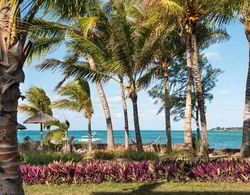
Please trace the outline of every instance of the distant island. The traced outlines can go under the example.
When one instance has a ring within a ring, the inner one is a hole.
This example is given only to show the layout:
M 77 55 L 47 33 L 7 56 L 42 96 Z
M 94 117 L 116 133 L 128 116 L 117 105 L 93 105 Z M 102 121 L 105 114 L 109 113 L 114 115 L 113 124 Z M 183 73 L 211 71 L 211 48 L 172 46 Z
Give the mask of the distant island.
M 217 128 L 213 128 L 209 130 L 215 130 L 228 131 L 236 130 L 240 131 L 244 128 L 242 127 L 215 127 Z

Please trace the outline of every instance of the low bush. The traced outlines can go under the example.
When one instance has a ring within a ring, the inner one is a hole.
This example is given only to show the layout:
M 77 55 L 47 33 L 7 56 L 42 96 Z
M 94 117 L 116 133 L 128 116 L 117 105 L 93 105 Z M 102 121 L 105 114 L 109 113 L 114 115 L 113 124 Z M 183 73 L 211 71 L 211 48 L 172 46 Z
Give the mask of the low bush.
M 52 163 L 56 161 L 69 162 L 67 161 L 78 162 L 82 160 L 82 155 L 74 153 L 65 154 L 57 152 L 41 152 L 37 151 L 35 152 L 22 152 L 20 155 L 20 160 L 22 164 L 42 165 L 44 165 Z
M 139 152 L 135 150 L 129 150 L 125 152 L 123 158 L 124 158 L 131 161 L 140 161 L 147 160 L 151 161 L 155 160 L 159 160 L 159 155 L 157 153 L 153 152 L 146 151 L 144 152 Z
M 64 183 L 84 183 L 89 182 L 93 183 L 108 182 L 150 182 L 159 180 L 184 181 L 190 180 L 207 181 L 221 181 L 225 182 L 227 181 L 234 182 L 239 181 L 246 182 L 250 182 L 250 162 L 241 160 L 224 160 L 205 163 L 181 161 L 180 160 L 152 161 L 147 161 L 133 162 L 123 161 L 119 162 L 115 161 L 100 161 L 93 160 L 89 161 L 84 161 L 77 163 L 72 162 L 66 163 L 59 162 L 50 164 L 47 166 L 21 165 L 22 178 L 26 184 L 36 184 L 53 183 L 57 184 Z
M 95 150 L 91 152 L 89 152 L 85 155 L 85 159 L 103 160 L 112 160 L 116 158 L 115 152 L 112 150 Z
M 146 152 L 148 151 L 143 152 L 139 152 L 135 150 L 126 150 L 123 148 L 115 148 L 117 149 L 109 150 L 95 150 L 91 152 L 87 153 L 87 155 L 85 155 L 85 159 L 102 160 L 108 160 L 121 159 L 133 161 L 152 160 L 159 160 L 159 156 L 157 153 L 153 152 Z
M 195 152 L 194 151 L 186 150 L 177 150 L 175 151 L 174 151 L 167 153 L 162 154 L 161 157 L 163 159 L 172 159 L 187 160 L 193 159 L 195 155 Z

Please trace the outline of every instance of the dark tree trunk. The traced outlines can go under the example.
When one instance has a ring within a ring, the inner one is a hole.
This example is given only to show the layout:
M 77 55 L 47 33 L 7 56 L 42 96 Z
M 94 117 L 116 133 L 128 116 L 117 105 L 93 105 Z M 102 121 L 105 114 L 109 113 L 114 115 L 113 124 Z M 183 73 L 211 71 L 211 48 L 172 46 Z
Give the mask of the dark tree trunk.
M 96 81 L 96 85 L 98 93 L 103 109 L 106 121 L 107 129 L 107 140 L 108 148 L 113 150 L 114 146 L 113 127 L 112 122 L 110 110 L 108 102 L 102 85 L 100 81 Z M 92 57 L 90 56 L 88 56 L 88 61 L 92 70 L 96 70 L 96 66 Z
M 119 77 L 120 81 L 120 85 L 121 95 L 123 110 L 124 118 L 124 131 L 125 129 L 124 143 L 125 149 L 128 149 L 129 147 L 129 131 L 128 118 L 128 114 L 127 105 L 125 93 L 125 88 L 123 84 L 123 78 L 121 77 Z
M 200 135 L 200 127 L 199 116 L 199 112 L 198 107 L 197 105 L 196 112 L 196 119 L 195 117 L 196 123 L 196 129 L 198 142 L 200 142 L 200 138 L 201 140 Z
M 205 102 L 203 94 L 202 86 L 201 81 L 201 77 L 198 65 L 198 51 L 196 37 L 193 33 L 191 40 L 193 51 L 193 58 L 192 71 L 195 83 L 196 98 L 197 98 L 199 113 L 200 113 L 201 131 L 201 153 L 203 157 L 203 159 L 207 161 L 209 159 L 208 152 L 208 137 L 207 126 L 205 108 Z
M 187 87 L 188 85 L 187 91 L 186 102 L 185 113 L 184 132 L 184 143 L 190 150 L 192 147 L 192 85 L 193 79 L 191 67 L 192 67 L 192 55 L 191 42 L 189 38 L 186 42 L 186 53 L 188 72 L 188 76 Z
M 137 101 L 138 98 L 135 84 L 134 82 L 130 82 L 132 83 L 130 87 L 132 88 L 130 88 L 129 97 L 131 98 L 132 102 L 133 109 L 134 125 L 136 137 L 136 146 L 138 151 L 143 151 L 143 147 L 142 142 L 140 130 L 139 117 Z
M 40 146 L 43 147 L 43 125 L 44 124 L 40 123 Z
M 92 146 L 92 133 L 91 122 L 91 118 L 89 118 L 88 121 L 88 151 L 90 151 L 91 152 L 93 147 Z
M 244 117 L 243 126 L 242 147 L 241 145 L 241 156 L 244 158 L 250 157 L 250 18 L 246 17 L 245 16 L 244 21 L 245 31 L 248 42 L 249 48 L 249 57 L 248 72 L 246 84 L 245 99 Z
M 171 127 L 171 113 L 170 115 L 171 107 L 171 102 L 169 92 L 169 76 L 168 67 L 167 63 L 164 63 L 163 61 L 162 65 L 164 80 L 164 92 L 165 100 L 164 104 L 165 108 L 165 131 L 166 137 L 167 151 L 170 152 L 172 151 L 172 144 Z

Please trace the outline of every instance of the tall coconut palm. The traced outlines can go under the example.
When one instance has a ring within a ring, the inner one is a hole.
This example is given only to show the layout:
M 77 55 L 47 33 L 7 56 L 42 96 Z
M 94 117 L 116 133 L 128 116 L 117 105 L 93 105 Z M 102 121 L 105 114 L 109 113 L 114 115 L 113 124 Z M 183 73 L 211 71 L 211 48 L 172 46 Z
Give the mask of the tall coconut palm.
M 23 1 L 13 0 L 0 0 L 0 23 L 1 27 L 0 34 L 0 81 L 0 118 L 1 124 L 0 128 L 1 134 L 0 143 L 0 159 L 4 159 L 0 161 L 1 172 L 1 193 L 14 194 L 24 194 L 21 184 L 21 178 L 19 174 L 19 166 L 15 157 L 17 154 L 17 141 L 16 132 L 18 99 L 22 97 L 19 90 L 19 84 L 24 81 L 24 73 L 22 69 L 26 60 L 34 46 L 29 38 L 31 30 L 34 26 L 34 19 L 39 11 L 46 13 L 51 6 L 64 13 L 64 17 L 72 15 L 80 12 L 82 13 L 86 11 L 86 1 L 78 0 L 69 1 L 65 0 L 61 1 L 53 0 L 36 0 L 38 1 L 30 0 Z M 45 45 L 49 46 L 49 42 L 44 42 L 39 44 L 44 46 L 39 48 L 41 52 L 42 48 L 46 48 Z
M 71 33 L 72 40 L 70 43 L 70 50 L 74 50 L 79 55 L 86 58 L 91 71 L 100 72 L 109 76 L 116 77 L 122 75 L 129 85 L 125 88 L 128 90 L 128 95 L 132 101 L 134 120 L 134 124 L 136 132 L 137 146 L 138 150 L 142 150 L 142 144 L 140 132 L 139 117 L 137 101 L 138 96 L 137 91 L 136 81 L 138 78 L 140 73 L 148 64 L 152 55 L 149 54 L 150 50 L 145 54 L 144 48 L 148 35 L 147 31 L 142 31 L 138 34 L 135 30 L 135 26 L 128 20 L 127 11 L 123 2 L 111 2 L 108 6 L 103 9 L 98 9 L 98 12 L 93 11 L 91 16 L 81 18 L 79 22 L 81 31 L 77 30 L 73 33 L 73 37 Z M 69 74 L 78 77 L 86 76 L 86 66 L 75 66 L 65 67 L 62 68 Z M 44 63 L 41 67 L 43 69 L 50 67 L 56 68 L 48 63 Z M 99 85 L 99 89 L 102 89 L 100 85 L 100 78 L 95 78 L 95 82 Z M 111 118 L 107 113 L 107 124 L 110 124 Z M 108 143 L 113 143 L 112 140 L 108 140 Z M 110 110 L 106 107 L 105 112 Z M 100 95 L 102 99 L 106 96 Z M 109 12 L 104 11 L 109 9 Z M 142 50 L 144 55 L 142 57 Z M 111 133 L 113 131 L 107 131 Z M 109 137 L 112 138 L 111 134 Z
M 173 32 L 169 33 L 164 31 L 156 35 L 158 38 L 157 44 L 151 45 L 154 47 L 150 48 L 154 51 L 153 57 L 154 56 L 153 60 L 152 65 L 138 81 L 140 87 L 144 87 L 145 88 L 149 87 L 152 82 L 159 82 L 161 79 L 163 82 L 164 95 L 162 96 L 164 101 L 165 120 L 165 124 L 166 142 L 168 151 L 172 151 L 171 123 L 170 116 L 172 104 L 171 102 L 170 93 L 171 89 L 170 88 L 171 82 L 170 84 L 171 66 L 180 56 L 184 55 L 184 51 L 183 46 L 177 34 Z
M 242 138 L 241 155 L 243 157 L 249 157 L 250 155 L 250 116 L 249 118 L 250 112 L 250 81 L 250 2 L 247 0 L 238 1 L 236 0 L 223 0 L 220 5 L 223 9 L 222 13 L 219 13 L 224 17 L 220 17 L 223 19 L 222 22 L 228 22 L 228 20 L 233 20 L 237 19 L 244 25 L 245 33 L 248 42 L 249 48 L 249 57 L 248 74 L 246 83 L 245 98 L 244 116 L 243 125 L 243 134 Z
M 180 35 L 183 39 L 183 41 L 186 45 L 187 68 L 189 68 L 190 76 L 191 81 L 191 73 L 195 83 L 195 88 L 200 116 L 201 125 L 202 141 L 201 153 L 204 159 L 208 160 L 208 141 L 207 126 L 205 110 L 205 103 L 202 90 L 201 79 L 200 71 L 198 67 L 198 55 L 199 51 L 197 44 L 197 36 L 196 29 L 198 25 L 204 24 L 204 25 L 208 22 L 208 18 L 215 14 L 220 1 L 214 0 L 215 1 L 201 0 L 203 1 L 197 0 L 192 1 L 188 0 L 171 0 L 173 1 L 168 1 L 168 6 L 169 2 L 178 6 L 178 14 L 174 13 L 172 16 L 172 20 L 175 17 L 177 26 L 180 30 Z M 162 1 L 153 1 L 150 6 L 153 7 L 160 7 L 160 8 L 164 7 L 168 9 L 166 12 L 170 11 L 170 6 L 167 7 L 165 2 L 162 6 Z M 156 23 L 162 20 L 162 16 L 159 12 L 155 12 L 156 16 L 152 19 L 157 21 Z M 189 100 L 193 98 L 189 98 Z
M 30 26 L 36 14 L 42 6 L 49 2 L 47 1 L 28 1 L 6 0 L 1 0 L 0 3 L 0 74 L 0 130 L 1 133 L 0 138 L 0 155 L 1 183 L 1 194 L 24 194 L 22 187 L 22 181 L 19 173 L 19 165 L 16 158 L 17 152 L 17 138 L 16 134 L 17 120 L 17 110 L 18 100 L 21 96 L 19 88 L 19 84 L 24 81 L 24 77 L 23 66 L 32 47 L 32 43 L 27 39 Z
M 61 109 L 67 109 L 78 112 L 83 113 L 84 117 L 88 120 L 88 150 L 91 151 L 92 149 L 92 137 L 91 122 L 92 116 L 94 111 L 93 110 L 91 98 L 90 89 L 88 82 L 84 79 L 80 79 L 73 81 L 66 84 L 62 86 L 58 89 L 58 94 L 66 98 L 58 100 L 53 103 L 53 107 Z
M 93 77 L 93 72 L 102 72 L 101 64 L 104 63 L 104 59 L 110 58 L 109 52 L 105 51 L 105 47 L 109 33 L 109 29 L 103 21 L 107 21 L 107 18 L 101 8 L 101 5 L 97 2 L 93 1 L 91 6 L 89 6 L 88 11 L 89 16 L 75 17 L 70 18 L 71 22 L 67 24 L 42 20 L 39 20 L 39 22 L 46 25 L 48 29 L 40 29 L 36 30 L 36 37 L 35 41 L 38 46 L 38 52 L 39 50 L 39 42 L 44 40 L 45 37 L 46 41 L 53 40 L 57 40 L 57 36 L 54 36 L 53 33 L 48 36 L 46 32 L 50 29 L 50 31 L 55 32 L 59 35 L 60 42 L 61 44 L 64 40 L 60 40 L 60 36 L 67 37 L 69 50 L 74 50 L 77 55 L 81 58 L 82 57 L 87 60 L 83 63 L 88 66 L 74 66 L 74 68 L 83 69 L 88 73 L 83 75 L 86 76 L 87 74 L 89 79 L 92 75 Z M 109 148 L 113 148 L 114 146 L 113 127 L 110 109 L 103 86 L 103 82 L 99 79 L 95 79 L 96 86 L 98 93 L 103 109 L 105 117 L 107 127 L 108 135 L 107 137 L 108 139 L 107 143 Z M 47 60 L 41 65 L 41 69 L 46 69 L 50 67 L 51 60 Z M 56 64 L 54 59 L 53 62 L 53 69 L 64 69 L 58 64 L 66 64 L 59 61 L 56 61 L 60 63 Z M 99 35 L 99 28 L 104 31 Z M 70 76 L 70 73 L 66 73 L 64 74 Z M 79 43 L 81 43 L 81 48 L 79 48 Z M 92 31 L 93 35 L 90 35 Z
M 124 84 L 124 78 L 121 76 L 119 76 L 121 96 L 123 110 L 124 118 L 124 128 L 125 132 L 124 141 L 124 145 L 125 149 L 128 149 L 129 147 L 129 131 L 128 114 L 128 110 L 126 98 L 126 90 Z

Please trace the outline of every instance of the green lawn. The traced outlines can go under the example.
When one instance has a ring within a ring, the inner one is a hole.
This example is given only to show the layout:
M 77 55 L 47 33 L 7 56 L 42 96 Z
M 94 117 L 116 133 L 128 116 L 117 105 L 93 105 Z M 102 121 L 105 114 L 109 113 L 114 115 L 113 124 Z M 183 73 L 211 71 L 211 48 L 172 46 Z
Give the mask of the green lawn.
M 31 185 L 25 186 L 25 191 L 27 195 L 83 195 L 87 194 L 96 195 L 119 195 L 117 194 L 125 195 L 132 194 L 139 195 L 143 194 L 150 195 L 170 195 L 181 194 L 185 195 L 188 194 L 192 195 L 203 194 L 201 195 L 210 194 L 212 195 L 217 194 L 228 194 L 237 195 L 250 194 L 250 184 L 236 183 L 200 183 L 196 182 L 180 183 L 175 183 L 171 182 L 169 183 L 163 182 L 165 183 L 154 183 L 148 184 L 136 183 L 122 184 L 112 183 L 92 184 L 70 185 L 35 185 Z

